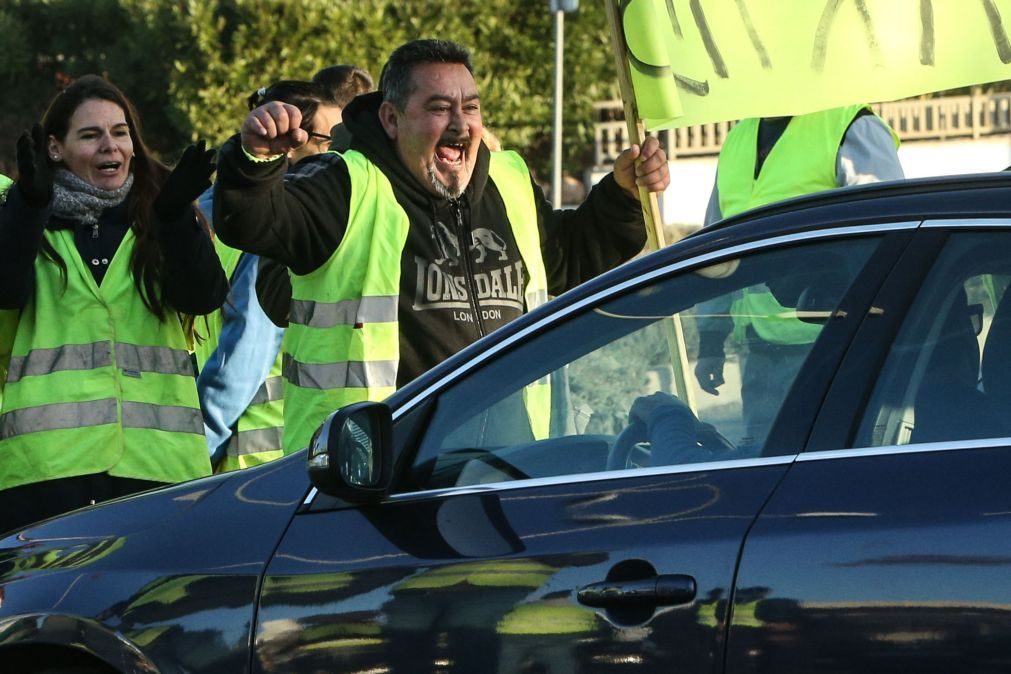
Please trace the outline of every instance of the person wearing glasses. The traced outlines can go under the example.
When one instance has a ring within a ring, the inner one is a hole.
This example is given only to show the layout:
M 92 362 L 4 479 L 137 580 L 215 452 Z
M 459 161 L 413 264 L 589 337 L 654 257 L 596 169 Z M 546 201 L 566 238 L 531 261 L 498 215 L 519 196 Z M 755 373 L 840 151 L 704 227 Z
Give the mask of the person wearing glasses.
M 374 91 L 375 87 L 373 78 L 364 68 L 351 64 L 340 64 L 324 67 L 313 75 L 312 81 L 322 87 L 329 102 L 338 106 L 343 110 L 353 99 L 359 95 Z M 342 152 L 348 149 L 350 141 L 350 133 L 344 126 L 342 122 L 330 129 L 332 141 L 330 149 Z
M 337 124 L 331 127 L 329 150 L 341 153 L 347 150 L 350 144 L 350 133 L 343 123 L 343 110 L 355 97 L 373 91 L 375 87 L 373 78 L 364 68 L 351 64 L 338 64 L 324 67 L 313 75 L 312 82 L 322 88 L 324 100 L 340 109 Z M 291 297 L 291 285 L 288 269 L 285 265 L 265 257 L 261 257 L 256 282 L 257 297 L 264 312 L 276 326 L 283 328 L 288 326 L 288 313 Z M 310 143 L 319 137 L 310 133 Z M 306 128 L 304 120 L 301 128 Z
M 272 324 L 258 302 L 255 291 L 260 257 L 228 247 L 216 239 L 215 245 L 231 284 L 229 296 L 223 307 L 197 328 L 203 339 L 195 345 L 199 369 L 198 390 L 211 462 L 217 473 L 260 464 L 280 457 L 283 422 L 283 399 L 279 353 L 283 331 Z M 302 113 L 301 128 L 309 135 L 308 142 L 286 153 L 290 167 L 308 157 L 329 151 L 331 143 L 330 129 L 341 122 L 341 106 L 336 103 L 326 85 L 310 81 L 282 80 L 249 95 L 247 102 L 250 110 L 273 100 L 296 106 Z M 210 220 L 213 211 L 214 187 L 200 198 L 199 205 Z
M 291 104 L 303 111 L 301 128 L 307 132 L 309 139 L 305 144 L 288 152 L 287 156 L 289 165 L 297 164 L 301 159 L 330 150 L 331 140 L 331 129 L 342 121 L 342 108 L 333 101 L 323 85 L 311 81 L 291 80 L 281 80 L 268 87 L 258 89 L 247 98 L 248 109 L 252 110 L 270 101 L 279 101 Z

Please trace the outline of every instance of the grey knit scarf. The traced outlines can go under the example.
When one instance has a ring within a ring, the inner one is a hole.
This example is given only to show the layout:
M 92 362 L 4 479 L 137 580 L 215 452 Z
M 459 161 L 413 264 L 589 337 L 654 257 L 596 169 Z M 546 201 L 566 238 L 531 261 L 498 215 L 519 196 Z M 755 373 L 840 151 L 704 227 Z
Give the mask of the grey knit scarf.
M 54 193 L 50 208 L 51 215 L 82 222 L 91 225 L 96 224 L 103 211 L 122 203 L 131 189 L 134 178 L 132 173 L 128 174 L 127 178 L 122 186 L 114 190 L 104 190 L 84 181 L 69 170 L 61 168 L 56 171 L 54 177 Z

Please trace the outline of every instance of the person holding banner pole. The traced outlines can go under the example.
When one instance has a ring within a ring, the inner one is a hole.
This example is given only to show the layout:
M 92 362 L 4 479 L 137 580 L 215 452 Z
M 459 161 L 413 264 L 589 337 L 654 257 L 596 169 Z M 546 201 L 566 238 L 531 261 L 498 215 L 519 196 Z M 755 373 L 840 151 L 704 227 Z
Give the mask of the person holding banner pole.
M 218 234 L 227 244 L 283 262 L 292 273 L 292 298 L 283 348 L 285 361 L 285 453 L 300 450 L 329 412 L 351 402 L 382 399 L 459 350 L 547 299 L 631 258 L 642 250 L 645 238 L 638 189 L 661 192 L 669 185 L 667 158 L 655 137 L 624 151 L 578 209 L 553 210 L 516 152 L 490 152 L 482 141 L 482 108 L 468 49 L 446 40 L 415 40 L 395 49 L 382 72 L 379 92 L 357 97 L 345 110 L 344 123 L 352 138 L 348 152 L 308 158 L 285 178 L 283 153 L 307 141 L 296 109 L 275 102 L 252 111 L 220 154 L 215 218 Z M 535 405 L 546 416 L 547 406 Z
M 866 105 L 859 104 L 796 116 L 741 120 L 729 133 L 719 156 L 716 179 L 705 218 L 705 226 L 743 211 L 780 200 L 844 186 L 905 178 L 897 153 L 899 142 L 893 130 Z M 790 310 L 780 304 L 772 291 L 750 289 L 730 306 L 706 306 L 702 313 L 710 317 L 699 319 L 699 355 L 694 373 L 701 389 L 715 397 L 724 383 L 725 341 L 730 333 L 744 348 L 741 367 L 743 414 L 749 439 L 761 445 L 777 410 L 819 327 L 782 316 Z

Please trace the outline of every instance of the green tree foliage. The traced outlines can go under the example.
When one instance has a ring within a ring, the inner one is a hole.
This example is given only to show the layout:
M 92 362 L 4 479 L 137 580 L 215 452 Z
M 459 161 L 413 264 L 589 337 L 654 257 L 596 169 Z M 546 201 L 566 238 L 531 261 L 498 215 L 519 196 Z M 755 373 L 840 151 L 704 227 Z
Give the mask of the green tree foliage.
M 247 109 L 245 99 L 257 88 L 283 78 L 307 78 L 324 66 L 352 62 L 368 69 L 377 78 L 389 52 L 404 41 L 426 36 L 459 41 L 472 49 L 487 125 L 510 147 L 524 153 L 537 175 L 548 177 L 550 164 L 554 54 L 553 19 L 547 1 L 469 0 L 129 0 L 0 0 L 0 77 L 8 97 L 0 129 L 0 170 L 12 171 L 15 138 L 41 115 L 48 101 L 68 79 L 92 72 L 106 75 L 132 98 L 139 109 L 148 145 L 170 162 L 190 140 L 202 137 L 219 144 L 236 131 Z M 585 1 L 577 14 L 566 15 L 565 73 L 565 128 L 566 170 L 577 174 L 592 161 L 593 131 L 592 102 L 617 96 L 614 62 L 604 10 L 599 3 Z
M 149 27 L 133 9 L 118 0 L 92 0 L 86 3 L 69 0 L 0 0 L 0 30 L 5 38 L 0 43 L 0 78 L 7 102 L 0 120 L 0 172 L 11 173 L 14 167 L 14 149 L 17 137 L 41 117 L 50 100 L 73 78 L 88 73 L 103 74 L 125 91 L 139 109 L 146 142 L 162 155 L 172 155 L 191 134 L 187 120 L 175 114 L 175 105 L 168 92 L 170 72 L 159 59 L 160 26 Z

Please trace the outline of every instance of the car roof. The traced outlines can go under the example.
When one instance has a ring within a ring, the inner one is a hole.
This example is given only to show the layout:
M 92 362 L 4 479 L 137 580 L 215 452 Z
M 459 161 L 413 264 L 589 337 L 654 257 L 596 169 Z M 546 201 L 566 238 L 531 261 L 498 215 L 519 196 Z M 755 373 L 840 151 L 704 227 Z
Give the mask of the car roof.
M 548 315 L 606 289 L 678 261 L 731 246 L 773 237 L 841 227 L 953 218 L 974 219 L 1011 217 L 1011 171 L 899 180 L 834 189 L 770 204 L 730 217 L 699 230 L 669 246 L 634 259 L 570 290 L 470 345 L 392 395 L 388 401 L 394 408 L 412 398 L 482 352 L 514 335 Z
M 1011 171 L 1005 172 L 930 177 L 871 183 L 828 190 L 768 204 L 730 217 L 697 231 L 694 235 L 715 231 L 725 231 L 750 222 L 758 222 L 775 217 L 784 228 L 797 221 L 812 229 L 825 225 L 838 226 L 841 215 L 847 220 L 869 217 L 877 222 L 935 218 L 966 217 L 1003 217 L 1011 214 L 1008 191 L 1011 187 Z M 848 209 L 845 214 L 840 213 L 840 207 Z

